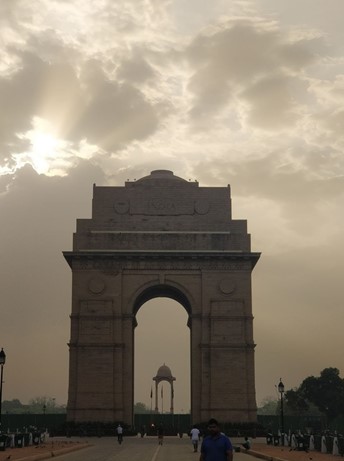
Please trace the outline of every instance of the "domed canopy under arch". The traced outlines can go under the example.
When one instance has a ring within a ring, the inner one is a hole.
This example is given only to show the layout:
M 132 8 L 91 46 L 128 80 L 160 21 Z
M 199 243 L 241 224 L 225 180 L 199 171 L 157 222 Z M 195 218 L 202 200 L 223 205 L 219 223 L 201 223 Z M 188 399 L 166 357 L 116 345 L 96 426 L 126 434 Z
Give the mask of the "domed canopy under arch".
M 176 378 L 172 376 L 172 374 L 171 370 L 167 365 L 166 367 L 165 362 L 163 365 L 159 367 L 157 374 L 153 379 L 154 380 L 159 382 L 163 380 L 170 381 L 168 382 L 176 380 Z
M 172 415 L 174 412 L 174 392 L 173 383 L 176 379 L 176 378 L 172 376 L 172 373 L 170 368 L 164 363 L 163 365 L 158 368 L 157 374 L 153 379 L 155 382 L 155 411 L 158 412 L 158 387 L 159 383 L 163 381 L 167 381 L 170 384 L 171 388 L 171 402 L 170 411 Z

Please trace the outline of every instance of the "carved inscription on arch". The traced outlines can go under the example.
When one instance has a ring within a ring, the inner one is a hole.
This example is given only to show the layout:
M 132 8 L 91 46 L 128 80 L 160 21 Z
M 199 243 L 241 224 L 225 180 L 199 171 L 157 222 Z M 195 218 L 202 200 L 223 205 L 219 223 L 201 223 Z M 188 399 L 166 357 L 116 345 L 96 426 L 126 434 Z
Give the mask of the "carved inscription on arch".
M 79 340 L 82 341 L 86 340 L 88 342 L 94 343 L 107 341 L 110 342 L 112 337 L 112 324 L 110 320 L 104 319 L 94 319 L 96 318 L 89 319 L 81 318 L 79 325 Z
M 119 271 L 124 270 L 160 270 L 164 271 L 169 270 L 211 270 L 234 271 L 245 271 L 251 269 L 251 263 L 250 262 L 213 261 L 188 261 L 182 260 L 178 261 L 150 260 L 128 260 L 124 261 L 112 260 L 73 260 L 73 269 L 96 270 L 115 270 Z
M 113 310 L 113 301 L 109 299 L 110 300 L 80 300 L 79 302 L 80 310 L 80 314 L 87 315 L 108 315 L 112 314 Z
M 216 318 L 211 320 L 211 335 L 212 341 L 219 343 L 231 343 L 241 341 L 244 339 L 244 325 L 242 319 L 234 319 Z
M 197 214 L 204 215 L 208 213 L 210 209 L 210 204 L 207 200 L 199 199 L 195 201 L 191 199 L 187 200 L 184 196 L 182 200 L 172 200 L 171 198 L 157 197 L 153 197 L 148 200 L 144 201 L 132 199 L 130 200 L 119 200 L 113 203 L 114 211 L 118 214 L 126 214 L 130 212 L 131 216 L 137 214 L 154 216 L 159 215 L 175 216 L 178 215 L 190 215 Z
M 153 216 L 160 215 L 174 216 L 179 215 L 190 215 L 194 213 L 194 205 L 192 200 L 188 200 L 183 197 L 183 200 L 173 199 L 169 197 L 159 196 L 153 196 L 145 200 L 130 200 L 130 213 L 134 215 L 137 214 Z
M 242 316 L 244 313 L 244 304 L 243 300 L 235 300 L 231 301 L 212 301 L 211 306 L 211 311 L 213 315 L 218 316 Z

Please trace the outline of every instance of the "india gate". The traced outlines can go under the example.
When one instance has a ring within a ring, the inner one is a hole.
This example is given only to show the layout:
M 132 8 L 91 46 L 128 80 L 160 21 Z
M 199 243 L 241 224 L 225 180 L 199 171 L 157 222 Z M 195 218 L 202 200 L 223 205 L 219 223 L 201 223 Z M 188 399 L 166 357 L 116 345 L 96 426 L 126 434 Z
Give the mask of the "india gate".
M 166 170 L 157 170 L 140 179 L 125 182 L 124 186 L 93 186 L 92 217 L 88 219 L 78 219 L 73 239 L 73 250 L 63 253 L 72 271 L 72 291 L 71 332 L 69 346 L 69 383 L 67 417 L 68 421 L 83 422 L 89 421 L 110 422 L 120 421 L 131 425 L 133 421 L 134 371 L 134 333 L 136 325 L 136 314 L 143 304 L 154 298 L 163 297 L 171 298 L 181 304 L 187 312 L 190 332 L 191 370 L 191 414 L 193 423 L 207 421 L 211 416 L 223 422 L 256 422 L 256 413 L 251 275 L 261 253 L 252 252 L 246 220 L 232 220 L 230 187 L 200 187 L 198 182 L 185 180 Z

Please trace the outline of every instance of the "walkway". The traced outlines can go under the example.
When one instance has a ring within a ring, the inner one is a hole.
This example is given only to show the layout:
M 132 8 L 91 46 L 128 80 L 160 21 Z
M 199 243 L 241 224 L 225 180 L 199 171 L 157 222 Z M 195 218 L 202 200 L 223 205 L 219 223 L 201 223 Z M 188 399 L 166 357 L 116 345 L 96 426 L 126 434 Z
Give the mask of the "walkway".
M 181 439 L 177 437 L 165 437 L 163 445 L 159 446 L 156 437 L 125 437 L 123 444 L 119 445 L 115 437 L 93 438 L 52 439 L 43 447 L 33 447 L 10 449 L 0 453 L 0 461 L 8 460 L 15 461 L 26 459 L 26 461 L 36 461 L 58 456 L 58 461 L 177 461 L 199 461 L 199 454 L 193 452 L 193 448 L 190 439 L 185 436 Z M 275 447 L 266 445 L 264 438 L 253 440 L 252 450 L 246 452 L 234 453 L 234 461 L 254 461 L 256 457 L 271 461 L 283 460 L 288 461 L 335 461 L 340 457 L 314 452 L 290 451 L 288 447 Z M 238 444 L 243 440 L 233 439 L 233 444 Z M 68 450 L 66 454 L 59 454 L 61 449 Z M 54 440 L 54 450 L 51 450 L 51 440 Z M 80 449 L 71 451 L 75 446 Z M 87 442 L 86 448 L 80 448 Z

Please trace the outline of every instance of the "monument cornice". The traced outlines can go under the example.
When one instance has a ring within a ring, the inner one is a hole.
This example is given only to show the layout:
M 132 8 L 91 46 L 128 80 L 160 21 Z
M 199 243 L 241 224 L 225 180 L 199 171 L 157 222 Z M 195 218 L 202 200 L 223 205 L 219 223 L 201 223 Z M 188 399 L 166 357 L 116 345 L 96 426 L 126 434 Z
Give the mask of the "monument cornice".
M 88 348 L 105 348 L 110 349 L 108 348 L 115 349 L 121 349 L 125 348 L 125 344 L 122 342 L 120 343 L 116 342 L 88 342 L 80 340 L 77 341 L 69 342 L 68 345 L 71 348 L 77 348 L 81 347 Z
M 111 266 L 110 262 L 140 262 L 145 261 L 166 263 L 170 262 L 183 261 L 188 263 L 197 262 L 230 262 L 249 263 L 251 269 L 253 269 L 259 258 L 261 253 L 256 252 L 230 251 L 202 250 L 198 251 L 182 250 L 136 250 L 116 250 L 112 251 L 106 250 L 93 250 L 65 251 L 63 254 L 70 267 L 73 268 L 73 263 L 80 263 L 82 266 L 89 262 L 93 263 L 98 262 L 105 267 Z
M 200 343 L 199 346 L 202 349 L 245 349 L 243 350 L 251 349 L 255 349 L 256 345 L 255 343 L 242 342 L 240 343 L 228 343 L 224 344 L 215 342 L 210 342 L 208 343 Z

